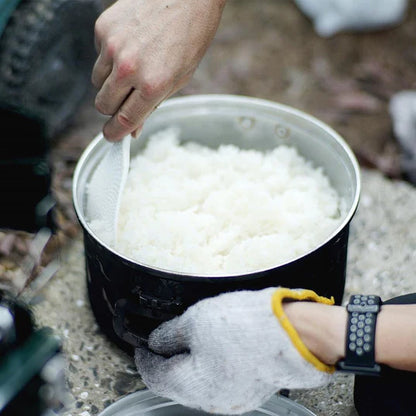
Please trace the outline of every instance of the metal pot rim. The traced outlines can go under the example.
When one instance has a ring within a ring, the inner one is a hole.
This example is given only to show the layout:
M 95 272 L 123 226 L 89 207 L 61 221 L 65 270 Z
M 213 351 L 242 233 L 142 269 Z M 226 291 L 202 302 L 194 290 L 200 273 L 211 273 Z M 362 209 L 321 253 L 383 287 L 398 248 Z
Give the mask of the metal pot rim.
M 118 257 L 128 262 L 142 267 L 182 278 L 195 278 L 199 277 L 206 278 L 231 278 L 235 277 L 242 278 L 260 274 L 289 264 L 299 260 L 314 252 L 326 244 L 340 233 L 351 221 L 358 207 L 361 190 L 361 182 L 359 166 L 354 154 L 346 142 L 336 131 L 326 124 L 313 116 L 295 108 L 282 104 L 263 99 L 240 95 L 222 94 L 202 94 L 171 98 L 163 102 L 159 107 L 164 109 L 182 104 L 188 105 L 191 104 L 196 106 L 202 103 L 211 103 L 217 101 L 223 103 L 238 103 L 254 105 L 265 108 L 282 111 L 301 118 L 323 130 L 330 135 L 341 147 L 348 157 L 354 172 L 356 189 L 352 203 L 344 219 L 332 233 L 318 245 L 303 254 L 271 267 L 252 271 L 245 273 L 223 274 L 211 274 L 182 272 L 175 270 L 164 269 L 153 265 L 139 262 L 120 253 L 102 241 L 92 230 L 89 226 L 82 212 L 76 193 L 79 178 L 85 162 L 100 141 L 104 140 L 102 133 L 98 134 L 83 152 L 75 168 L 72 187 L 73 201 L 74 208 L 78 219 L 83 228 L 91 236 L 101 245 Z

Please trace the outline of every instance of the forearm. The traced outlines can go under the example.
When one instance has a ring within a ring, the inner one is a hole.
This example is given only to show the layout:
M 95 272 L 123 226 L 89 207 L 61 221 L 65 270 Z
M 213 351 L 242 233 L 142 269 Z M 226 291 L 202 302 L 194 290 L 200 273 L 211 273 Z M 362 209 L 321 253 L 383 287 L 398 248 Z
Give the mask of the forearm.
M 312 353 L 326 364 L 334 364 L 344 356 L 347 315 L 344 307 L 323 305 L 311 302 L 287 302 L 284 307 L 286 313 L 302 340 Z M 416 305 L 384 305 L 378 316 L 376 331 L 376 344 L 375 348 L 376 362 L 398 369 L 416 371 Z
M 398 369 L 410 371 L 416 371 L 416 305 L 384 305 L 381 310 L 378 317 L 376 331 L 376 346 L 375 350 L 377 362 Z

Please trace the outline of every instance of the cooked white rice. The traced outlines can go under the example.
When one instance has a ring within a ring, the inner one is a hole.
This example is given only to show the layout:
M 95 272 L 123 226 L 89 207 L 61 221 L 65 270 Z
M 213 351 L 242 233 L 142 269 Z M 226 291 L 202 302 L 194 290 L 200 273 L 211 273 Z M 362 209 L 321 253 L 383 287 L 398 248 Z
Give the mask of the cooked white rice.
M 280 146 L 267 153 L 251 150 L 243 150 L 231 145 L 226 145 L 213 149 L 194 143 L 180 144 L 176 130 L 170 129 L 159 132 L 151 137 L 146 148 L 132 160 L 119 215 L 117 251 L 137 261 L 154 267 L 187 273 L 211 275 L 244 273 L 278 265 L 305 253 L 317 246 L 340 224 L 342 210 L 339 197 L 320 168 L 315 168 L 292 147 Z

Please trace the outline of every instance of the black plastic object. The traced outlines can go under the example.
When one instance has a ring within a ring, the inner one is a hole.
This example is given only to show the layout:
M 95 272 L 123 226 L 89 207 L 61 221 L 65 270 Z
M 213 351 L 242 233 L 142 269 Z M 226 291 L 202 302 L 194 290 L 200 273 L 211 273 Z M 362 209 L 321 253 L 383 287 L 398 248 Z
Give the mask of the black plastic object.
M 44 121 L 48 137 L 56 136 L 69 124 L 77 112 L 80 104 L 91 87 L 90 76 L 96 54 L 94 46 L 94 24 L 102 8 L 100 0 L 23 0 L 18 6 L 8 21 L 0 40 L 0 97 L 10 103 L 24 110 L 35 114 Z
M 2 136 L 0 142 L 0 193 L 1 197 L 0 210 L 0 228 L 7 228 L 35 232 L 44 226 L 54 230 L 53 213 L 54 200 L 50 193 L 51 177 L 51 171 L 49 161 L 49 148 L 42 121 L 28 113 L 23 113 L 16 109 L 0 103 L 0 124 L 2 128 Z
M 0 291 L 0 307 L 2 312 L 7 311 L 9 312 L 12 322 L 12 326 L 6 326 L 4 316 L 0 325 L 0 357 L 4 357 L 10 350 L 21 347 L 29 338 L 33 334 L 34 328 L 34 323 L 32 313 L 24 304 L 20 302 L 12 295 L 5 291 Z
M 67 393 L 65 384 L 63 360 L 61 353 L 61 342 L 52 332 L 49 328 L 36 329 L 31 313 L 27 307 L 10 294 L 1 291 L 0 296 L 0 308 L 2 315 L 0 330 L 0 412 L 2 416 L 44 416 L 47 410 L 59 410 L 65 407 L 64 403 L 67 399 Z M 12 324 L 8 325 L 5 320 L 6 312 L 10 314 Z
M 344 293 L 349 227 L 348 225 L 328 242 L 314 251 L 297 260 L 263 272 L 247 274 L 243 276 L 217 277 L 199 277 L 165 272 L 145 267 L 126 260 L 112 252 L 93 238 L 88 232 L 84 230 L 84 239 L 86 259 L 87 282 L 90 301 L 97 321 L 104 333 L 124 350 L 131 354 L 134 346 L 146 341 L 150 332 L 162 322 L 177 316 L 199 300 L 225 292 L 245 289 L 254 290 L 275 286 L 283 286 L 291 288 L 307 288 L 312 289 L 322 296 L 334 296 L 336 303 L 340 304 Z
M 44 328 L 33 333 L 33 334 L 23 346 L 10 352 L 6 358 L 0 362 L 0 411 L 3 416 L 15 416 L 19 415 L 32 416 L 43 416 L 49 407 L 46 401 L 42 400 L 42 388 L 46 383 L 39 374 L 50 359 L 60 352 L 60 344 L 57 338 L 54 337 L 50 329 Z

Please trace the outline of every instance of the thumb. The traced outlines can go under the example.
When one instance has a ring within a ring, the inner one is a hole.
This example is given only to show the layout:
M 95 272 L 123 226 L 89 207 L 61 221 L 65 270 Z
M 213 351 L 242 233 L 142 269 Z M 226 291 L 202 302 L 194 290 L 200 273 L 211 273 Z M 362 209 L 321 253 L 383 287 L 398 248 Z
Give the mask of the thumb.
M 180 353 L 189 352 L 190 348 L 190 327 L 190 321 L 187 314 L 185 314 L 163 323 L 152 332 L 149 337 L 148 344 L 149 349 L 156 353 L 169 357 Z
M 191 367 L 192 360 L 189 354 L 181 354 L 168 358 L 156 354 L 149 350 L 144 346 L 136 347 L 135 354 L 135 364 L 142 379 L 148 389 L 161 396 L 170 398 L 173 400 L 177 399 L 178 392 L 189 391 L 193 381 Z

